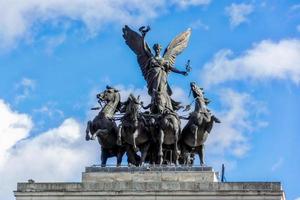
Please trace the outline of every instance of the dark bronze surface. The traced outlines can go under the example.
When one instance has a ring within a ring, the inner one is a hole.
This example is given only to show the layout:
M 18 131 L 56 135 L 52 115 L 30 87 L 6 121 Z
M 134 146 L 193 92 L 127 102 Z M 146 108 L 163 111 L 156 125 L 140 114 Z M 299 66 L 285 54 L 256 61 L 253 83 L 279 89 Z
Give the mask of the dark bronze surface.
M 175 66 L 175 59 L 187 46 L 191 33 L 191 29 L 188 29 L 174 38 L 164 51 L 163 56 L 160 55 L 161 49 L 161 44 L 153 44 L 153 54 L 145 40 L 146 34 L 150 31 L 150 27 L 140 27 L 139 33 L 134 31 L 127 26 L 122 29 L 124 38 L 126 43 L 135 54 L 143 76 L 147 84 L 148 93 L 151 97 L 151 104 L 145 105 L 131 93 L 125 102 L 120 102 L 120 94 L 117 89 L 107 86 L 106 90 L 96 96 L 101 107 L 91 108 L 94 110 L 101 109 L 99 113 L 93 120 L 87 123 L 86 136 L 86 140 L 91 140 L 97 138 L 101 147 L 101 166 L 105 166 L 107 158 L 117 156 L 117 166 L 120 166 L 124 153 L 127 153 L 128 161 L 128 165 L 138 166 L 142 166 L 146 163 L 160 165 L 193 165 L 195 156 L 198 153 L 201 165 L 204 165 L 204 144 L 212 128 L 214 123 L 220 123 L 220 120 L 212 114 L 207 105 L 210 101 L 204 97 L 203 88 L 198 87 L 195 83 L 190 83 L 191 91 L 193 95 L 195 106 L 194 111 L 190 113 L 188 117 L 178 116 L 177 110 L 184 108 L 180 103 L 171 98 L 172 90 L 168 82 L 168 76 L 170 72 L 181 74 L 187 76 L 191 69 L 189 59 L 187 62 L 185 71 L 178 70 Z M 181 119 L 189 121 L 181 132 Z M 186 106 L 184 111 L 189 111 L 191 104 Z M 118 119 L 120 121 L 119 125 L 115 124 Z

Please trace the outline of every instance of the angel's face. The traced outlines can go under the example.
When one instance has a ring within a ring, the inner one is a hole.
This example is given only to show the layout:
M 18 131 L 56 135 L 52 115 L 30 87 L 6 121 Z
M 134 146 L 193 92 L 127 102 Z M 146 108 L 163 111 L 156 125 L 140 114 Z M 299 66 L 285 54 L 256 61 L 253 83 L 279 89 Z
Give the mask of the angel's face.
M 158 54 L 159 56 L 161 51 L 161 46 L 157 44 L 156 45 L 155 44 L 153 48 L 157 57 Z
M 158 56 L 160 53 L 161 49 L 159 47 L 155 49 L 155 52 Z

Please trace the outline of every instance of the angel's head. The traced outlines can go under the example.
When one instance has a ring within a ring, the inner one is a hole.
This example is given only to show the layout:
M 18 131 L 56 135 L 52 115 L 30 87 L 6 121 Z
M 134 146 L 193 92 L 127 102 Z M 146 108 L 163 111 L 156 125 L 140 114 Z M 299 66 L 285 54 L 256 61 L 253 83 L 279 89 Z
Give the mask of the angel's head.
M 157 43 L 153 45 L 153 50 L 154 50 L 156 55 L 160 55 L 161 48 L 162 48 L 160 44 Z

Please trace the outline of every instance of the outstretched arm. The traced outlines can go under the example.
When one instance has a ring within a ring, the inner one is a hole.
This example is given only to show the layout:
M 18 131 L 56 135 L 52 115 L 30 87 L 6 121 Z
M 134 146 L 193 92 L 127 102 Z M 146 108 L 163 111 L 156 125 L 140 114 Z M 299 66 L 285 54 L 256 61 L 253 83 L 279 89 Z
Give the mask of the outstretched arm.
M 173 72 L 184 75 L 185 76 L 189 75 L 188 74 L 188 72 L 186 71 L 181 71 L 174 67 L 172 67 L 169 69 Z

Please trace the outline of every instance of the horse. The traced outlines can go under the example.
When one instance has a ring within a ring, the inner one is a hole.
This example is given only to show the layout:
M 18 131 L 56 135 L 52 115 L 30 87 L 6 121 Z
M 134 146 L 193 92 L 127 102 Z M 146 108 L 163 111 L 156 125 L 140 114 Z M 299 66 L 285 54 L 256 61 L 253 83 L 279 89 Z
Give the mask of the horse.
M 155 110 L 157 117 L 156 118 L 156 122 L 158 129 L 158 163 L 161 165 L 164 161 L 163 157 L 164 155 L 163 149 L 163 145 L 168 146 L 169 146 L 173 145 L 174 147 L 172 151 L 171 149 L 172 154 L 174 157 L 174 161 L 176 165 L 179 165 L 178 160 L 180 153 L 178 146 L 178 142 L 179 136 L 181 130 L 180 125 L 180 121 L 179 117 L 176 112 L 173 111 L 173 109 L 168 107 L 167 98 L 170 98 L 167 94 L 157 91 L 154 90 L 154 93 L 152 97 L 153 98 L 152 103 L 152 110 Z M 166 155 L 166 150 L 165 153 Z
M 122 158 L 126 150 L 124 146 L 119 146 L 117 143 L 118 128 L 113 118 L 114 115 L 120 107 L 121 105 L 120 99 L 120 95 L 119 91 L 111 87 L 107 86 L 104 91 L 96 95 L 99 103 L 104 102 L 105 104 L 101 110 L 95 118 L 91 121 L 87 121 L 86 136 L 86 140 L 93 140 L 96 136 L 101 147 L 101 166 L 104 167 L 106 166 L 107 159 L 111 157 L 117 157 L 117 166 L 121 166 Z
M 194 111 L 190 114 L 188 118 L 188 122 L 183 129 L 181 135 L 180 144 L 182 152 L 182 156 L 190 153 L 194 154 L 194 153 L 198 154 L 200 161 L 201 166 L 205 165 L 204 158 L 204 144 L 208 137 L 208 136 L 212 129 L 214 122 L 220 123 L 220 120 L 216 117 L 207 109 L 207 105 L 210 101 L 204 97 L 203 89 L 198 87 L 195 83 L 190 83 L 191 89 L 193 94 L 195 105 Z M 191 163 L 185 162 L 187 164 L 193 164 Z
M 120 111 L 121 113 L 125 113 L 121 119 L 121 123 L 119 126 L 119 138 L 121 135 L 122 140 L 125 144 L 128 157 L 129 164 L 133 164 L 137 166 L 140 165 L 144 165 L 148 150 L 149 150 L 151 140 L 151 136 L 150 129 L 148 125 L 150 121 L 149 121 L 147 117 L 138 111 L 140 106 L 139 97 L 135 99 L 134 95 L 130 94 L 126 102 L 124 102 Z M 136 153 L 139 149 L 141 153 L 141 157 L 137 157 Z

